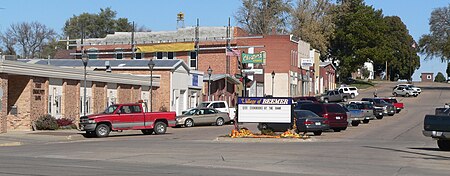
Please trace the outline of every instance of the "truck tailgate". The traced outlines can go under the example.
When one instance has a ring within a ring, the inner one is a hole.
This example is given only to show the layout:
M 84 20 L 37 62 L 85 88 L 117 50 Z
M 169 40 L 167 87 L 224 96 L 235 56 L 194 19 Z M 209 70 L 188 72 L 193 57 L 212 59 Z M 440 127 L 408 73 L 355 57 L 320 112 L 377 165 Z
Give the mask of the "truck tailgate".
M 426 115 L 424 121 L 424 130 L 427 131 L 437 131 L 446 132 L 450 132 L 450 116 L 444 115 Z

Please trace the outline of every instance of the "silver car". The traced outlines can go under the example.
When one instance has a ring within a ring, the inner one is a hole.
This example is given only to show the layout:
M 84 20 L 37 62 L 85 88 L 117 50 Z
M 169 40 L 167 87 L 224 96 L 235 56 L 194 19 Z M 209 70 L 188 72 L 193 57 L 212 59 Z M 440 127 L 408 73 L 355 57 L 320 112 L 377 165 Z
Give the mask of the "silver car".
M 230 122 L 230 118 L 228 114 L 228 113 L 221 112 L 215 109 L 209 108 L 194 108 L 189 110 L 182 115 L 176 117 L 176 126 L 180 126 L 191 127 L 195 125 L 209 125 L 214 124 L 218 126 L 222 126 L 224 124 Z

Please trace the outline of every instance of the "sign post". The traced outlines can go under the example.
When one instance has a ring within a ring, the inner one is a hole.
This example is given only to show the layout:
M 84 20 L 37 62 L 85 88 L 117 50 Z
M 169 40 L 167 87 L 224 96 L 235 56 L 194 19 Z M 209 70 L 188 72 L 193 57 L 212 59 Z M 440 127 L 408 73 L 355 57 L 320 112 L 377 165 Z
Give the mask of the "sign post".
M 292 119 L 292 98 L 288 97 L 275 97 L 271 98 L 253 97 L 245 97 L 241 98 L 238 98 L 238 110 L 237 112 L 239 117 L 238 122 L 249 123 L 291 123 Z

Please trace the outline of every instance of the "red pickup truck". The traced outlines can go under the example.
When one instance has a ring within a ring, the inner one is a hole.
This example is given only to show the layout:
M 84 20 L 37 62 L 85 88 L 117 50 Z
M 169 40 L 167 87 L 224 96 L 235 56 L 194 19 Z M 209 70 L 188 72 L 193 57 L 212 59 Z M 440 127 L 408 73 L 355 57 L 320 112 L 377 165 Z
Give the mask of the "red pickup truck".
M 107 137 L 111 131 L 134 130 L 141 130 L 144 135 L 152 134 L 153 132 L 156 134 L 164 134 L 166 131 L 168 126 L 171 127 L 175 126 L 176 120 L 175 122 L 176 112 L 144 112 L 142 104 L 138 103 L 133 104 L 115 104 L 108 107 L 103 113 L 90 115 L 81 117 L 80 120 L 79 127 L 81 131 L 86 131 L 86 136 Z
M 381 98 L 385 101 L 392 104 L 395 108 L 396 109 L 396 113 L 399 113 L 403 108 L 404 110 L 404 104 L 397 101 L 395 97 L 387 97 L 385 98 Z

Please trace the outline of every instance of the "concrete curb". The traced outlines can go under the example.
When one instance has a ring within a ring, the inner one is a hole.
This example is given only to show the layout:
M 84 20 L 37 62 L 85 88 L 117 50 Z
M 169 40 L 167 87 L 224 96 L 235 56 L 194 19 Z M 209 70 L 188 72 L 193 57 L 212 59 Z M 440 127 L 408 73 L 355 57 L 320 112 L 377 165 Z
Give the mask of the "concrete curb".
M 311 137 L 307 139 L 289 138 L 240 138 L 222 137 L 218 137 L 213 141 L 216 142 L 223 142 L 242 143 L 290 143 L 309 142 L 314 142 L 316 139 L 311 138 Z

